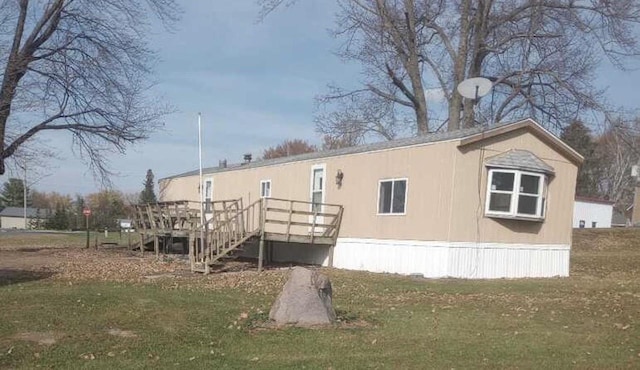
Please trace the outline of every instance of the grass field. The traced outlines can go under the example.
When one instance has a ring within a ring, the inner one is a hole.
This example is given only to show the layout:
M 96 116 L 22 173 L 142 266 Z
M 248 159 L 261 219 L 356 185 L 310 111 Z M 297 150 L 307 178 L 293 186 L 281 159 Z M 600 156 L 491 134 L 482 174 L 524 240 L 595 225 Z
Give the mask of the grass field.
M 325 368 L 640 368 L 640 230 L 580 231 L 575 233 L 570 278 L 473 281 L 457 280 L 429 280 L 379 274 L 323 269 L 331 278 L 334 288 L 334 304 L 342 321 L 335 326 L 321 329 L 273 328 L 266 323 L 267 313 L 286 277 L 286 271 L 274 269 L 259 275 L 252 271 L 196 276 L 176 274 L 147 279 L 118 279 L 118 264 L 111 264 L 116 271 L 93 279 L 90 271 L 79 275 L 56 273 L 49 277 L 32 281 L 0 280 L 0 368 Z
M 86 246 L 86 232 L 82 231 L 72 232 L 50 232 L 44 231 L 26 234 L 10 232 L 0 232 L 0 250 L 30 248 L 80 248 Z M 111 243 L 117 243 L 121 245 L 127 245 L 130 237 L 132 244 L 139 240 L 138 234 L 132 233 L 130 236 L 125 233 L 111 232 L 105 237 L 103 232 L 99 232 L 91 231 L 89 237 L 90 247 L 106 242 Z

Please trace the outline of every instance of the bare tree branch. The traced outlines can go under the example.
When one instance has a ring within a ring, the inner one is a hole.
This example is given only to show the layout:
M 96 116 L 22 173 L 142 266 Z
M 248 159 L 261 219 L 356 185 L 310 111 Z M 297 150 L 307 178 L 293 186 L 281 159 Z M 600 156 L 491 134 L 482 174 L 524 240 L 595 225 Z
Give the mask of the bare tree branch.
M 626 62 L 640 54 L 637 38 L 637 29 L 640 24 L 640 3 L 632 0 L 607 1 L 543 0 L 336 0 L 340 8 L 333 34 L 344 42 L 337 52 L 340 57 L 362 65 L 362 84 L 368 91 L 359 94 L 375 95 L 377 99 L 358 98 L 361 105 L 386 100 L 393 108 L 381 110 L 396 118 L 368 114 L 358 118 L 362 124 L 346 124 L 349 128 L 361 127 L 368 136 L 375 125 L 368 120 L 378 117 L 383 128 L 392 121 L 395 133 L 400 129 L 399 124 L 407 124 L 407 128 L 417 134 L 433 128 L 426 110 L 435 102 L 423 99 L 425 86 L 439 86 L 446 99 L 449 130 L 476 124 L 475 111 L 486 117 L 495 114 L 496 121 L 531 116 L 551 128 L 563 127 L 579 116 L 602 112 L 608 107 L 602 89 L 595 86 L 595 72 L 604 58 L 622 69 Z M 491 77 L 495 83 L 491 98 L 475 102 L 461 97 L 455 89 L 464 79 L 480 76 Z M 333 115 L 323 111 L 319 122 L 327 122 L 328 117 L 354 120 L 353 114 L 342 111 L 347 105 L 352 111 L 371 112 L 373 107 L 356 108 L 349 95 L 334 100 L 347 99 L 346 104 L 334 103 L 340 111 Z M 319 131 L 324 133 L 329 126 L 344 129 L 335 122 L 328 126 L 320 123 Z M 268 3 L 276 6 L 281 1 L 273 0 Z M 325 96 L 327 105 L 332 100 Z
M 162 124 L 161 119 L 171 109 L 147 97 L 155 54 L 147 47 L 148 16 L 157 16 L 168 29 L 181 13 L 174 0 L 49 0 L 43 1 L 19 0 L 16 5 L 2 8 L 10 15 L 3 19 L 15 19 L 14 30 L 0 34 L 0 48 L 9 40 L 8 57 L 2 60 L 4 67 L 0 89 L 0 174 L 4 173 L 4 163 L 37 136 L 47 131 L 67 131 L 72 134 L 78 150 L 103 179 L 108 173 L 107 155 L 113 151 L 123 152 L 128 145 L 143 139 Z M 26 119 L 32 123 L 26 126 Z

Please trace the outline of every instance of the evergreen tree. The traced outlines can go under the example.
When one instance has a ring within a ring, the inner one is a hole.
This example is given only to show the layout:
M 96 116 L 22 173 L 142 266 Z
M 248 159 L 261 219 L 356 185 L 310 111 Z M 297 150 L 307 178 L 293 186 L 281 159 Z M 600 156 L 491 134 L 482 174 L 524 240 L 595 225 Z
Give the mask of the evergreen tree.
M 144 189 L 140 194 L 139 203 L 153 203 L 157 202 L 157 200 L 154 189 L 154 176 L 152 170 L 148 169 L 145 180 L 143 183 Z
M 76 199 L 74 202 L 73 219 L 74 223 L 71 228 L 80 229 L 84 229 L 86 226 L 86 222 L 84 214 L 83 216 L 83 211 L 85 207 L 85 200 L 83 196 L 76 194 Z
M 579 170 L 577 178 L 576 189 L 576 195 L 585 196 L 599 196 L 598 183 L 601 177 L 601 160 L 598 154 L 597 145 L 592 136 L 589 128 L 584 125 L 581 121 L 577 120 L 572 123 L 563 130 L 561 134 L 561 139 L 584 157 L 584 161 Z
M 55 212 L 45 223 L 45 228 L 52 230 L 65 230 L 69 229 L 69 214 L 66 208 L 61 204 L 57 204 L 56 207 Z
M 2 192 L 1 190 L 0 195 L 0 205 L 4 207 L 22 207 L 24 199 L 24 184 L 23 180 L 16 178 L 11 178 L 3 184 Z M 31 200 L 27 188 L 27 205 L 31 207 Z

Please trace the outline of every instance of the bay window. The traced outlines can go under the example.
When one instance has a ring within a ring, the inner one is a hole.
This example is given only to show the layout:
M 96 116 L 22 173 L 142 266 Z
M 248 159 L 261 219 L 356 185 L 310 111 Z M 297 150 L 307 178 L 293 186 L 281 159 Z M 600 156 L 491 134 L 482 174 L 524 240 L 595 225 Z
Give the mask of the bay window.
M 490 169 L 488 177 L 487 196 L 485 213 L 487 216 L 530 219 L 544 219 L 546 183 L 546 176 L 541 173 L 527 172 L 519 170 L 501 169 Z

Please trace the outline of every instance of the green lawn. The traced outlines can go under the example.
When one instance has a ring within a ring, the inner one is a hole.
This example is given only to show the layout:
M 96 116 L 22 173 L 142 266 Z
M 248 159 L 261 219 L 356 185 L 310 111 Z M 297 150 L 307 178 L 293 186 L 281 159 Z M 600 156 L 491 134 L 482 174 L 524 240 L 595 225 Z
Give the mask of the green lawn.
M 640 232 L 623 230 L 612 232 L 583 231 L 576 233 L 571 278 L 476 281 L 450 280 L 427 280 L 369 273 L 326 270 L 334 285 L 334 303 L 343 322 L 331 328 L 318 329 L 274 328 L 265 323 L 266 314 L 285 277 L 285 272 L 273 270 L 260 275 L 252 272 L 238 275 L 155 279 L 147 283 L 125 283 L 50 279 L 14 284 L 0 284 L 0 368 L 270 368 L 486 368 L 639 368 L 640 361 Z

